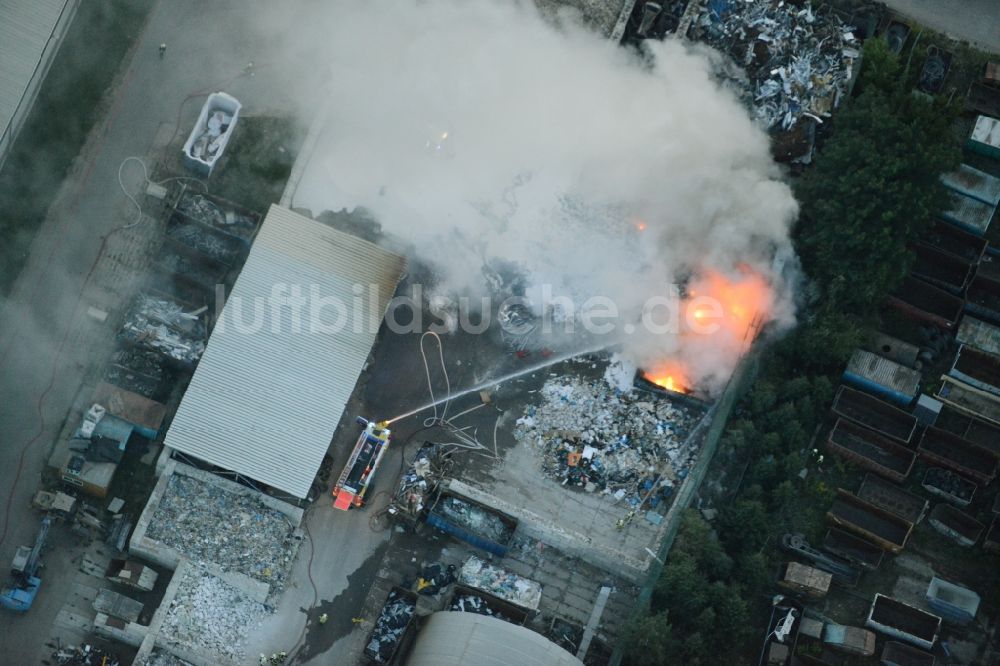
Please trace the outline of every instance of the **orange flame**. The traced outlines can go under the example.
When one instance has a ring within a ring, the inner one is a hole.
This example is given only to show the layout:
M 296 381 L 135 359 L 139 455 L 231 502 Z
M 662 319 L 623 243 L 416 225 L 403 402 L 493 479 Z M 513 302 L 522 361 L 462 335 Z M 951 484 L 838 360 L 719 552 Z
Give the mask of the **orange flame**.
M 697 347 L 705 346 L 717 349 L 720 354 L 740 355 L 751 345 L 759 322 L 768 320 L 773 308 L 773 291 L 765 278 L 747 267 L 741 267 L 739 275 L 734 278 L 717 271 L 707 271 L 689 285 L 685 307 L 685 328 L 681 335 L 681 346 Z M 672 391 L 690 393 L 697 380 L 690 368 L 680 359 L 670 358 L 654 364 L 652 368 L 643 372 L 645 378 L 655 384 Z M 714 331 L 700 330 L 702 326 L 714 325 Z
M 700 324 L 717 324 L 719 329 L 708 337 L 725 335 L 729 340 L 740 342 L 745 348 L 752 342 L 755 324 L 759 320 L 767 318 L 773 307 L 773 292 L 766 279 L 748 268 L 742 268 L 739 277 L 731 278 L 717 271 L 708 271 L 692 283 L 688 291 L 688 303 L 686 307 L 689 322 L 693 320 Z M 704 334 L 695 330 L 692 335 Z
M 686 393 L 690 392 L 690 383 L 687 377 L 687 372 L 683 364 L 677 361 L 666 361 L 656 366 L 654 369 L 643 372 L 644 378 L 657 385 L 668 390 L 680 393 Z

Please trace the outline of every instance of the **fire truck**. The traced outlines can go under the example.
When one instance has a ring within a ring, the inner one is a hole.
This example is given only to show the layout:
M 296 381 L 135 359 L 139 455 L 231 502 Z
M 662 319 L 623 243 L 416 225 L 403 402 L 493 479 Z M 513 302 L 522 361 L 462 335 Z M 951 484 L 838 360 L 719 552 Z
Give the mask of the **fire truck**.
M 358 417 L 357 422 L 364 427 L 345 467 L 332 491 L 334 508 L 346 511 L 353 507 L 363 507 L 366 492 L 388 447 L 391 435 L 387 422 L 375 422 Z

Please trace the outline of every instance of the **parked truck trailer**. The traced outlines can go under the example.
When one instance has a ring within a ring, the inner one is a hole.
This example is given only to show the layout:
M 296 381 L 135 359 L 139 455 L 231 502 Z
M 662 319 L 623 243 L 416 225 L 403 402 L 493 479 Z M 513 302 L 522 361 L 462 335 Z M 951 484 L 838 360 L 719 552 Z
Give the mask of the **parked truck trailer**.
M 885 510 L 857 497 L 844 489 L 838 489 L 838 494 L 826 515 L 828 522 L 864 538 L 890 552 L 898 554 L 903 549 L 912 530 L 913 524 Z
M 932 649 L 937 639 L 942 620 L 939 616 L 933 615 L 896 599 L 876 593 L 870 608 L 866 623 L 867 626 L 879 632 L 928 650 Z

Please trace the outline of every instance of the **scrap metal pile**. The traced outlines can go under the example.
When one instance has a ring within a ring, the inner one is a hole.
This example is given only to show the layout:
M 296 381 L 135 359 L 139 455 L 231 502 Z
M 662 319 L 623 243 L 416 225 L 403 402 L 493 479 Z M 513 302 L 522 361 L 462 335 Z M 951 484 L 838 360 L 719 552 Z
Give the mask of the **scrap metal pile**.
M 195 567 L 189 567 L 184 573 L 176 594 L 164 618 L 159 637 L 182 648 L 211 652 L 217 663 L 242 663 L 245 656 L 244 646 L 248 637 L 252 632 L 271 611 L 268 607 L 249 598 L 238 590 L 219 579 Z
M 441 514 L 452 522 L 461 526 L 474 533 L 487 538 L 493 542 L 503 544 L 508 543 L 514 530 L 496 514 L 485 511 L 480 507 L 452 496 L 444 496 L 434 508 L 434 512 Z
M 223 205 L 195 192 L 187 191 L 179 199 L 176 209 L 183 214 L 192 219 L 217 228 L 247 241 L 251 241 L 258 222 L 252 216 Z
M 365 649 L 365 653 L 373 660 L 378 663 L 387 663 L 392 656 L 407 627 L 414 616 L 416 605 L 413 601 L 393 590 L 389 594 L 388 599 L 379 616 L 368 644 Z
M 105 381 L 121 388 L 144 396 L 152 400 L 161 402 L 168 396 L 173 380 L 172 373 L 164 367 L 162 357 L 154 352 L 141 349 L 119 349 L 113 354 L 110 362 L 103 375 Z
M 236 571 L 269 584 L 273 593 L 281 589 L 299 544 L 295 531 L 285 515 L 265 505 L 254 496 L 230 492 L 187 476 L 174 474 L 170 479 L 168 487 L 155 511 L 147 531 L 147 536 L 176 549 L 192 560 L 215 563 L 225 571 Z
M 744 91 L 759 121 L 768 128 L 791 129 L 802 116 L 809 116 L 821 122 L 838 104 L 853 76 L 854 62 L 860 56 L 859 44 L 852 27 L 844 24 L 832 12 L 814 11 L 808 3 L 799 3 L 788 0 L 766 0 L 750 2 L 739 0 L 712 0 L 704 5 L 689 34 L 692 39 L 707 43 L 732 57 L 736 64 L 744 68 L 749 78 Z
M 466 612 L 490 616 L 509 622 L 513 621 L 501 613 L 493 611 L 488 605 L 486 601 L 479 596 L 468 594 L 456 594 L 453 598 L 449 606 L 448 610 L 453 611 Z
M 173 301 L 146 294 L 140 294 L 135 300 L 123 326 L 121 333 L 122 338 L 131 342 L 157 351 L 167 356 L 191 364 L 199 359 L 204 350 L 207 333 L 205 325 L 201 320 L 203 309 L 193 312 L 186 312 L 181 305 Z
M 193 249 L 210 258 L 230 265 L 243 250 L 245 246 L 241 241 L 215 233 L 195 223 L 177 223 L 169 226 L 166 232 L 167 236 Z
M 118 666 L 121 662 L 115 654 L 101 648 L 88 644 L 83 644 L 78 646 L 71 646 L 60 648 L 53 656 L 55 663 L 64 666 Z
M 627 502 L 634 508 L 645 499 L 654 507 L 661 498 L 670 497 L 675 482 L 684 478 L 698 451 L 687 439 L 699 416 L 692 408 L 677 405 L 665 399 L 652 399 L 634 390 L 623 392 L 608 387 L 604 382 L 569 378 L 552 378 L 541 389 L 542 402 L 536 407 L 531 405 L 517 422 L 514 432 L 516 440 L 535 446 L 543 453 L 543 473 L 562 484 L 589 492 L 599 492 Z
M 414 517 L 420 514 L 428 503 L 429 496 L 436 488 L 442 476 L 451 466 L 451 461 L 447 456 L 439 455 L 436 444 L 426 441 L 416 453 L 411 464 L 403 474 L 393 500 L 394 513 Z
M 165 248 L 156 263 L 156 268 L 163 272 L 172 274 L 181 275 L 188 280 L 202 285 L 214 288 L 222 279 L 222 272 L 204 267 L 188 258 Z
M 500 598 L 525 608 L 537 610 L 541 597 L 541 585 L 535 581 L 524 578 L 506 570 L 483 561 L 472 555 L 462 567 L 459 573 L 458 581 L 466 586 L 482 590 Z

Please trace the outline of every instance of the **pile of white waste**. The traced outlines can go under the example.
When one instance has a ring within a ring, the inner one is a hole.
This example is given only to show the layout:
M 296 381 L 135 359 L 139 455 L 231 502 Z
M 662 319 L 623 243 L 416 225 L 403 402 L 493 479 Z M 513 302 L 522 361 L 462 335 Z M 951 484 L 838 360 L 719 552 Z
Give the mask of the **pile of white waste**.
M 697 453 L 697 443 L 689 437 L 701 415 L 700 411 L 676 404 L 667 399 L 630 389 L 626 391 L 610 387 L 607 382 L 576 377 L 557 377 L 548 380 L 541 390 L 541 404 L 528 406 L 523 416 L 517 420 L 514 435 L 518 441 L 537 447 L 543 455 L 542 467 L 545 474 L 564 485 L 609 495 L 634 507 L 646 500 L 654 506 L 661 500 L 669 497 L 676 482 L 685 476 Z
M 186 570 L 161 627 L 160 637 L 181 647 L 210 652 L 218 663 L 241 663 L 245 656 L 244 646 L 248 637 L 271 612 L 268 607 L 249 598 L 237 589 L 197 567 L 193 566 Z

